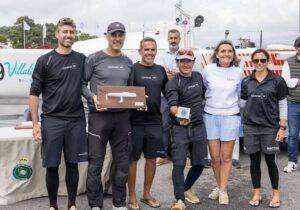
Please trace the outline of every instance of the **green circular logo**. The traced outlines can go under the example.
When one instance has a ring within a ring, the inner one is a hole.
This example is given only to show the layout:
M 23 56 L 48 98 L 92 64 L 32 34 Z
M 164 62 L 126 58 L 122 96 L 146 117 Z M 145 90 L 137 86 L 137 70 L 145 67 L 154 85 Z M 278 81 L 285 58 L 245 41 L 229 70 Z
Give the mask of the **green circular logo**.
M 32 174 L 32 167 L 26 164 L 19 164 L 15 166 L 13 170 L 13 175 L 16 179 L 21 180 L 27 180 L 31 178 Z

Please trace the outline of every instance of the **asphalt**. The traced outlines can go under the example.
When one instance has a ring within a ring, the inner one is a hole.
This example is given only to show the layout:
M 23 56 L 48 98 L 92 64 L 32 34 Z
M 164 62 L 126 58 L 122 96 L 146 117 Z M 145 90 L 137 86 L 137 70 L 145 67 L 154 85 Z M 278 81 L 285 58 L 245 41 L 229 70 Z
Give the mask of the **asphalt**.
M 217 201 L 209 200 L 207 197 L 211 190 L 215 185 L 213 173 L 211 168 L 205 169 L 203 173 L 194 186 L 193 190 L 201 199 L 201 204 L 195 205 L 187 203 L 187 210 L 205 209 L 206 210 L 245 210 L 249 209 L 262 210 L 269 210 L 268 205 L 272 193 L 270 180 L 269 179 L 266 165 L 262 157 L 262 197 L 263 201 L 259 207 L 255 208 L 248 205 L 248 202 L 252 194 L 252 187 L 249 170 L 250 166 L 248 155 L 241 153 L 240 157 L 240 161 L 242 165 L 241 169 L 233 168 L 232 174 L 230 178 L 228 192 L 230 199 L 230 204 L 225 206 L 220 206 Z M 280 172 L 281 207 L 278 209 L 287 210 L 293 210 L 300 209 L 299 189 L 300 183 L 300 170 L 289 174 L 283 172 L 283 168 L 287 162 L 287 155 L 286 148 L 283 148 L 280 155 L 278 155 L 277 160 Z M 171 177 L 172 163 L 169 163 L 158 167 L 152 190 L 152 195 L 161 202 L 160 210 L 166 210 L 170 208 L 174 199 L 173 196 L 173 190 Z M 22 201 L 17 203 L 5 206 L 0 206 L 0 210 L 48 210 L 48 200 L 47 196 L 42 198 L 38 198 Z M 139 161 L 138 170 L 138 177 L 136 190 L 138 198 L 142 195 L 143 177 L 143 167 L 144 161 L 143 159 Z M 85 193 L 77 197 L 77 204 L 78 210 L 90 210 Z M 58 200 L 59 209 L 67 210 L 67 198 L 64 196 L 60 196 Z M 106 196 L 104 202 L 104 210 L 111 210 L 111 196 Z M 140 205 L 143 210 L 154 210 L 142 203 Z M 184 171 L 187 172 L 188 168 Z

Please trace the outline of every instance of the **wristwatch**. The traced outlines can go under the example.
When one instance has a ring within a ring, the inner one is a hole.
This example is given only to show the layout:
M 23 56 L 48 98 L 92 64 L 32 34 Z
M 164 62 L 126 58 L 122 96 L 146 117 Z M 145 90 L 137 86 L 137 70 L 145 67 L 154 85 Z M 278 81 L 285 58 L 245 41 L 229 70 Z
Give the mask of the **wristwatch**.
M 280 125 L 280 129 L 285 130 L 287 129 L 287 126 Z

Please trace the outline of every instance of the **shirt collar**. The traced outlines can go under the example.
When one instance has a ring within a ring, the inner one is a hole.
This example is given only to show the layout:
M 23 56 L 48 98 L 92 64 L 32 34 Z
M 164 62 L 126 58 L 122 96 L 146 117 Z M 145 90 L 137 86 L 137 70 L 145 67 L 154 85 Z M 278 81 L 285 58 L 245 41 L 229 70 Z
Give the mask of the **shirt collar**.
M 268 73 L 265 79 L 266 80 L 271 80 L 275 78 L 274 75 L 274 73 L 269 69 L 267 69 Z M 250 80 L 256 80 L 255 75 L 256 70 L 254 69 L 252 73 L 249 77 Z
M 177 53 L 177 51 L 173 52 L 169 50 L 167 52 L 168 54 L 172 54 L 173 55 Z
M 218 67 L 222 67 L 219 62 L 219 59 L 218 61 L 217 59 L 216 64 Z M 233 62 L 232 61 L 228 67 L 224 67 L 226 68 L 231 67 L 233 66 Z

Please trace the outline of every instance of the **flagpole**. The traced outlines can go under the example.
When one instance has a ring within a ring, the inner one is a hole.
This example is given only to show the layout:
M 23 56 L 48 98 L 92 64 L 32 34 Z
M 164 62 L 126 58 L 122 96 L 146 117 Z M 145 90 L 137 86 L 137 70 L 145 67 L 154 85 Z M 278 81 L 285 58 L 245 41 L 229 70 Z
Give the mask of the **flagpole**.
M 25 34 L 24 21 L 23 24 L 23 47 L 25 50 Z

